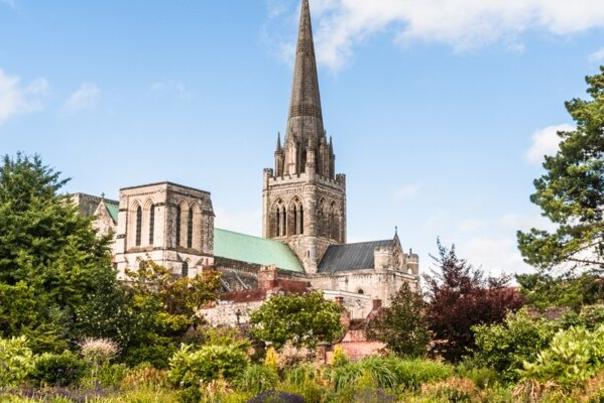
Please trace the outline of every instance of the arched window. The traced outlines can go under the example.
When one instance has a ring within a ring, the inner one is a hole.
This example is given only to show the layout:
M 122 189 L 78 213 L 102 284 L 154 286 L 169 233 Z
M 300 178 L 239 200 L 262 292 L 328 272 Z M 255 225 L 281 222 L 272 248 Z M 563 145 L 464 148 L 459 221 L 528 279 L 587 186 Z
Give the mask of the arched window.
M 182 265 L 181 272 L 182 277 L 185 278 L 189 276 L 189 266 L 188 262 L 184 261 Z
M 142 210 L 141 206 L 138 206 L 136 212 L 136 232 L 135 243 L 136 247 L 141 245 L 142 235 Z
M 155 217 L 155 205 L 151 205 L 150 209 L 149 224 L 149 245 L 153 245 L 154 243 L 154 237 Z
M 359 289 L 358 292 L 358 294 L 363 295 L 364 295 L 364 290 L 363 289 Z
M 281 210 L 281 215 L 280 236 L 286 236 L 287 226 L 286 227 L 287 214 L 285 206 L 283 206 Z
M 187 248 L 192 248 L 193 244 L 193 208 L 189 208 L 188 214 L 187 229 Z
M 181 242 L 181 219 L 182 211 L 180 206 L 177 207 L 176 216 L 176 247 L 180 246 Z
M 304 209 L 302 205 L 300 205 L 299 210 L 299 215 L 300 227 L 299 234 L 302 235 L 304 234 Z

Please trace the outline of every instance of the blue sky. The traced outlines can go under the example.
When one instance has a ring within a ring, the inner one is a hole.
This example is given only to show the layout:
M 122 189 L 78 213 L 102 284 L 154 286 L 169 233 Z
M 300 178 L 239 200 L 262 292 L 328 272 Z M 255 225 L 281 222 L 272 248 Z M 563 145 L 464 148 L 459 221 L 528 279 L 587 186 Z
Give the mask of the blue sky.
M 564 108 L 564 101 L 585 94 L 583 77 L 604 64 L 604 3 L 598 0 L 516 0 L 511 2 L 462 0 L 312 0 L 326 128 L 334 138 L 338 171 L 348 174 L 349 241 L 389 238 L 397 224 L 404 246 L 420 252 L 425 267 L 440 235 L 445 243 L 456 243 L 461 255 L 491 271 L 527 271 L 515 247 L 515 230 L 545 224 L 528 200 L 543 154 L 556 151 L 555 127 L 572 124 Z M 271 165 L 277 132 L 285 129 L 298 6 L 298 0 L 160 1 L 59 1 L 0 0 L 0 153 L 40 153 L 47 163 L 73 178 L 67 190 L 118 197 L 118 188 L 166 179 L 211 191 L 219 226 L 259 235 L 262 169 Z

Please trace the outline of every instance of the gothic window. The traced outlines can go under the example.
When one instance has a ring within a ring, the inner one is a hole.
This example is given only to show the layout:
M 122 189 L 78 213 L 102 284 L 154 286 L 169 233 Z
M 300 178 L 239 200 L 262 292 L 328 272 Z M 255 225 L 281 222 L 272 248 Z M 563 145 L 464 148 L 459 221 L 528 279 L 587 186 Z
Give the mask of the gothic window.
M 283 206 L 281 210 L 280 231 L 280 236 L 286 236 L 287 227 L 286 224 L 287 214 L 285 206 Z
M 183 262 L 181 270 L 181 275 L 184 279 L 185 278 L 189 276 L 189 265 L 187 261 Z
M 188 214 L 187 229 L 187 248 L 190 248 L 189 249 L 193 247 L 193 209 L 189 208 Z
M 181 240 L 181 222 L 182 210 L 180 206 L 177 207 L 176 216 L 176 247 L 180 246 Z
M 142 208 L 138 205 L 136 212 L 136 232 L 135 243 L 136 247 L 141 245 L 142 237 Z
M 151 205 L 150 209 L 149 224 L 149 245 L 153 245 L 154 243 L 154 237 L 155 217 L 155 205 Z
M 299 211 L 300 221 L 300 227 L 299 234 L 302 235 L 304 234 L 304 209 L 301 204 L 300 207 Z

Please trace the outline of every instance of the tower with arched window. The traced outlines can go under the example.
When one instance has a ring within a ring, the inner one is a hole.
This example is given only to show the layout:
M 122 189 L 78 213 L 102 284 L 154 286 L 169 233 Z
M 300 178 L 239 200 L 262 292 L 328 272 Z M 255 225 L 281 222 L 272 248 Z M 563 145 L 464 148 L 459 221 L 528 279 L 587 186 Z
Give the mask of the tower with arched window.
M 115 260 L 119 270 L 136 269 L 141 260 L 151 260 L 161 265 L 172 269 L 175 275 L 195 275 L 205 267 L 213 266 L 214 260 L 213 254 L 214 230 L 214 214 L 210 194 L 204 191 L 168 182 L 153 184 L 120 189 L 119 212 L 115 248 Z
M 327 137 L 324 127 L 310 13 L 308 1 L 304 0 L 302 6 L 293 83 L 286 134 L 283 142 L 278 134 L 274 169 L 265 169 L 263 196 L 264 200 L 263 229 L 264 237 L 283 241 L 293 249 L 303 264 L 307 272 L 312 273 L 317 271 L 318 264 L 329 245 L 346 243 L 346 176 L 335 173 L 335 153 L 332 139 Z

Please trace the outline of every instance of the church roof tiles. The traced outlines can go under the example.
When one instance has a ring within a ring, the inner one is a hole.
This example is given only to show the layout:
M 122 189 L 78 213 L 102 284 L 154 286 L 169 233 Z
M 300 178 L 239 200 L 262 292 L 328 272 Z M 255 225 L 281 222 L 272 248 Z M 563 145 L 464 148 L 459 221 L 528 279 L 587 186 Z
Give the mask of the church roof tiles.
M 375 249 L 381 247 L 389 247 L 393 245 L 393 240 L 378 241 L 358 243 L 342 245 L 333 245 L 328 248 L 319 266 L 319 273 L 330 273 L 346 271 L 373 269 L 375 265 L 374 256 Z

